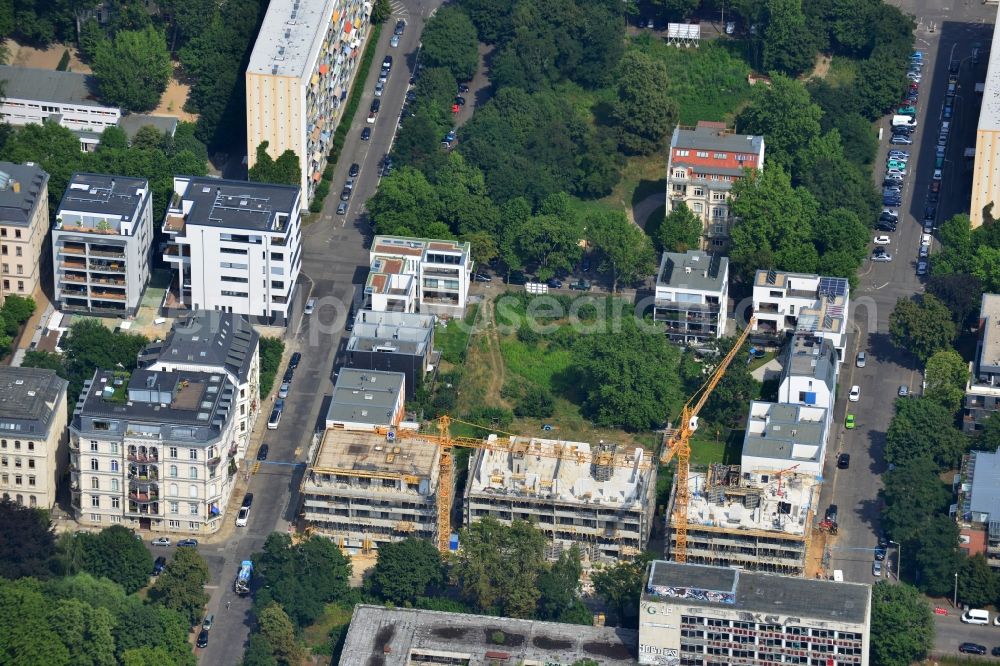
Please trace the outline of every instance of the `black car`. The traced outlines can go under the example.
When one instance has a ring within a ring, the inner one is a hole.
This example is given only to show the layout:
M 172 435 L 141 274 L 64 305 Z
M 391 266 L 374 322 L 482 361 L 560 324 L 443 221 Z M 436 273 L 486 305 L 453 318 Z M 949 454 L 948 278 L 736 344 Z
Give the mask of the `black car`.
M 927 200 L 929 203 L 936 204 L 939 202 L 939 192 L 932 192 L 934 191 L 928 193 Z
M 878 546 L 881 548 L 887 548 L 889 541 L 884 533 L 879 533 L 878 538 Z
M 884 561 L 887 553 L 885 548 L 875 548 L 874 557 L 875 561 Z
M 464 84 L 459 84 L 458 86 L 458 90 L 459 94 L 465 94 L 470 92 L 470 89 L 468 85 Z
M 959 652 L 968 654 L 985 655 L 987 651 L 985 646 L 970 642 L 964 642 L 959 645 Z
M 294 374 L 294 370 L 290 363 L 283 376 L 283 382 L 291 382 Z
M 267 458 L 269 449 L 269 445 L 267 443 L 263 443 L 259 449 L 257 455 L 257 461 L 265 461 Z
M 465 97 L 460 96 L 456 96 L 455 100 L 455 104 L 460 105 L 458 106 L 463 106 L 467 103 Z
M 291 356 L 289 362 L 289 367 L 293 370 L 297 368 L 300 363 L 301 359 L 301 352 L 294 352 Z
M 241 506 L 247 508 L 251 507 L 254 498 L 254 494 L 247 492 L 244 497 Z
M 476 282 L 481 282 L 486 283 L 492 281 L 492 278 L 488 275 L 481 273 L 477 273 L 473 275 L 473 280 Z
M 344 187 L 340 196 L 341 201 L 348 201 L 350 197 L 352 189 L 348 187 Z
M 353 178 L 358 176 L 360 171 L 360 165 L 357 163 L 352 163 L 349 170 L 349 177 Z
M 380 109 L 380 100 L 377 98 L 372 101 L 370 108 L 371 113 L 378 113 Z
M 393 35 L 402 35 L 405 29 L 406 23 L 403 19 L 399 19 L 395 25 Z
M 556 278 L 551 278 L 546 283 L 548 287 L 555 289 L 559 289 L 563 287 L 563 282 Z
M 208 630 L 202 629 L 199 634 L 197 638 L 197 647 L 202 648 L 207 647 L 209 638 L 209 634 Z
M 383 61 L 382 66 L 383 69 L 391 69 L 393 61 L 393 57 L 390 55 L 386 55 Z
M 991 656 L 1000 656 L 1000 647 L 993 647 L 991 651 Z
M 850 454 L 845 453 L 841 453 L 838 457 L 837 462 L 837 467 L 840 469 L 848 469 L 850 464 Z
M 152 575 L 156 576 L 161 574 L 166 566 L 167 561 L 164 556 L 160 556 L 155 559 Z
M 897 228 L 895 224 L 880 222 L 874 228 L 879 231 L 895 232 Z
M 838 514 L 838 508 L 836 504 L 831 504 L 826 511 L 825 516 L 825 520 L 835 523 L 837 522 Z
M 371 136 L 371 128 L 367 127 L 363 127 L 360 137 L 362 141 L 368 141 Z
M 177 542 L 177 548 L 196 548 L 198 545 L 198 540 L 191 538 L 187 538 L 189 539 L 184 539 Z

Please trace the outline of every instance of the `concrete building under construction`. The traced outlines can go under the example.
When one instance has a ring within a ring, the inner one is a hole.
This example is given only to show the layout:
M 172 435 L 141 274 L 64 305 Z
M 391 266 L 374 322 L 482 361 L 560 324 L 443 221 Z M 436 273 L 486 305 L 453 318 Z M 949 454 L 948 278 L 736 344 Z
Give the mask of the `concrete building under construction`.
M 643 550 L 650 534 L 655 505 L 656 464 L 642 448 L 630 449 L 602 442 L 593 448 L 589 443 L 568 442 L 534 438 L 513 437 L 502 448 L 478 450 L 471 456 L 464 500 L 463 522 L 466 526 L 488 514 L 507 524 L 518 519 L 532 522 L 549 537 L 548 557 L 553 560 L 565 549 L 577 543 L 586 562 L 629 560 Z
M 437 540 L 436 494 L 438 489 L 440 452 L 436 442 L 412 434 L 404 438 L 371 432 L 327 429 L 318 443 L 301 486 L 304 520 L 315 532 L 330 537 L 343 548 L 369 550 L 383 543 L 414 537 Z
M 707 473 L 691 473 L 689 481 L 688 526 L 686 555 L 688 563 L 721 566 L 737 566 L 745 569 L 790 575 L 802 575 L 805 569 L 806 557 L 814 516 L 819 500 L 820 483 L 813 475 L 787 471 L 783 473 L 762 470 L 744 471 L 739 465 L 711 465 Z M 673 559 L 676 549 L 674 506 L 676 495 L 676 483 L 669 501 L 666 559 Z

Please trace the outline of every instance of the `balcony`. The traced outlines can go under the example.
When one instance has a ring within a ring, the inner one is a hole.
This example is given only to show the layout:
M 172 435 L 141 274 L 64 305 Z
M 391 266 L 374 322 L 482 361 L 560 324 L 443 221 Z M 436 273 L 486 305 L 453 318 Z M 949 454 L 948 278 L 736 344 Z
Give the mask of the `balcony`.
M 129 501 L 138 504 L 146 504 L 158 501 L 158 490 L 154 488 L 150 488 L 146 490 L 132 489 L 130 488 L 128 495 Z
M 129 447 L 127 455 L 127 460 L 131 462 L 148 463 L 158 463 L 158 449 L 146 449 L 142 447 Z M 140 433 L 129 431 L 127 436 L 134 436 Z
M 147 503 L 145 502 L 134 502 L 130 501 L 126 513 L 141 516 L 159 516 L 160 514 L 158 502 Z
M 125 254 L 124 249 L 119 249 L 115 250 L 110 248 L 98 249 L 91 247 L 89 254 L 90 256 L 94 256 L 114 258 L 125 259 Z
M 98 291 L 96 290 L 91 293 L 91 298 L 95 300 L 101 300 L 124 301 L 126 300 L 126 296 L 124 293 L 116 292 Z
M 754 307 L 755 313 L 775 314 L 779 314 L 780 310 L 779 305 L 775 303 L 759 303 Z
M 92 261 L 87 265 L 91 271 L 114 273 L 126 273 L 126 267 L 124 264 L 96 261 Z

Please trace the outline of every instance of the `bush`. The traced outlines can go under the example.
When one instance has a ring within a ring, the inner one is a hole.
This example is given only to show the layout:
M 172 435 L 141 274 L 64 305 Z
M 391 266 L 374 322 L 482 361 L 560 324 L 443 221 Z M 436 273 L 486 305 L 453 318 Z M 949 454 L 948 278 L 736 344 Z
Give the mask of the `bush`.
M 517 331 L 517 339 L 521 342 L 528 345 L 533 345 L 537 344 L 541 337 L 539 333 L 534 330 L 528 325 L 524 325 Z
M 517 403 L 514 410 L 515 415 L 522 417 L 548 418 L 554 413 L 554 399 L 550 391 L 542 387 L 530 386 L 525 392 L 523 396 Z
M 512 424 L 514 414 L 510 410 L 500 407 L 481 407 L 472 411 L 465 417 L 467 421 L 483 425 L 489 427 L 507 428 Z
M 64 50 L 64 51 L 57 66 L 57 71 L 67 71 L 70 61 L 70 54 L 68 50 Z
M 269 395 L 280 367 L 285 347 L 284 342 L 278 338 L 261 337 L 259 342 L 260 348 L 260 382 L 259 389 L 261 399 Z

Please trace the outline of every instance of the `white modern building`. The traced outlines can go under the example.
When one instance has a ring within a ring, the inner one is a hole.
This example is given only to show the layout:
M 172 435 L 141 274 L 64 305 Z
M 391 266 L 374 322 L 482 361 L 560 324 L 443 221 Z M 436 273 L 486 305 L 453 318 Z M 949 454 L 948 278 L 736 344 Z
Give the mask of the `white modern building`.
M 310 201 L 325 169 L 335 130 L 343 112 L 371 28 L 368 19 L 373 4 L 366 0 L 272 0 L 259 30 L 246 73 L 247 154 L 250 168 L 255 164 L 257 147 L 264 142 L 268 142 L 268 153 L 275 159 L 288 149 L 298 156 L 301 172 L 301 188 L 306 204 Z
M 59 309 L 100 315 L 113 314 L 124 315 L 133 314 L 138 308 L 150 275 L 150 250 L 154 233 L 152 214 L 152 197 L 147 180 L 106 174 L 74 173 L 59 205 L 52 233 L 55 302 Z
M 178 175 L 174 179 L 174 192 L 162 229 L 168 242 L 162 258 L 175 269 L 171 287 L 177 306 L 197 310 L 205 309 L 247 315 L 253 320 L 275 325 L 286 325 L 293 303 L 301 262 L 301 198 L 299 187 Z
M 829 339 L 835 347 L 840 363 L 844 360 L 848 335 L 848 318 L 850 291 L 848 279 L 771 270 L 757 270 L 753 285 L 753 310 L 756 321 L 754 329 L 760 336 L 782 338 L 789 332 L 803 332 Z
M 709 340 L 723 337 L 728 313 L 728 260 L 725 256 L 711 255 L 699 250 L 690 250 L 685 253 L 664 252 L 657 276 L 653 319 L 666 325 L 667 334 L 672 341 L 685 344 L 698 344 Z
M 404 420 L 405 376 L 402 372 L 387 372 L 349 368 L 340 368 L 326 417 L 326 428 L 338 430 L 363 431 L 374 432 L 379 429 L 398 426 Z
M 237 480 L 239 446 L 235 415 L 236 387 L 223 372 L 160 371 L 141 369 L 131 372 L 99 370 L 85 384 L 70 424 L 71 503 L 79 523 L 100 528 L 113 524 L 159 532 L 214 533 L 221 527 L 228 501 Z
M 165 339 L 152 342 L 139 355 L 138 363 L 141 368 L 157 371 L 223 372 L 236 388 L 234 419 L 237 436 L 237 462 L 245 456 L 250 443 L 255 424 L 261 412 L 260 397 L 260 366 L 259 335 L 245 316 L 215 311 L 203 310 L 180 316 L 174 323 Z
M 840 364 L 833 343 L 828 339 L 805 333 L 794 334 L 783 350 L 782 367 L 778 393 L 778 403 L 795 404 L 825 408 L 832 413 L 835 400 L 837 377 Z
M 973 434 L 983 428 L 983 421 L 992 414 L 1000 410 L 1000 294 L 983 294 L 979 319 L 979 334 L 976 357 L 971 364 L 965 392 L 963 415 L 963 429 L 966 433 Z
M 753 401 L 750 406 L 741 458 L 741 468 L 744 473 L 776 474 L 780 472 L 795 470 L 797 474 L 803 474 L 821 477 L 825 458 L 830 411 L 823 407 Z
M 368 297 L 386 291 L 375 284 L 383 276 L 400 291 L 399 299 L 385 299 L 385 309 L 413 312 L 413 307 L 421 313 L 458 317 L 464 317 L 474 263 L 471 257 L 471 245 L 467 242 L 384 236 L 376 236 L 370 250 L 371 270 L 365 292 L 371 310 L 384 301 Z M 394 282 L 395 276 L 413 276 L 415 282 L 401 277 Z
M 639 664 L 690 666 L 761 666 L 779 663 L 824 666 L 867 666 L 869 659 L 871 612 L 871 587 L 865 584 L 818 580 L 754 572 L 725 567 L 655 561 L 649 565 L 647 581 L 641 597 L 639 613 Z

